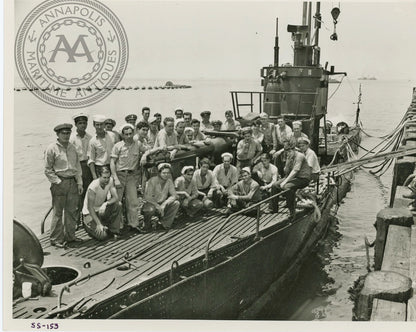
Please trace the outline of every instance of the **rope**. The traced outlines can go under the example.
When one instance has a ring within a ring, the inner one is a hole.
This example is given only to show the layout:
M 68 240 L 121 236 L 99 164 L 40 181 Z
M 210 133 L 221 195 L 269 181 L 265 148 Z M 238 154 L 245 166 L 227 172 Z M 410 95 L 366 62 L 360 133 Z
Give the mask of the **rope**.
M 329 100 L 331 99 L 338 90 L 341 85 L 341 83 L 342 83 L 345 76 L 342 76 L 342 77 L 336 88 L 333 92 L 328 99 Z
M 18 92 L 31 91 L 29 92 L 36 91 L 58 91 L 62 90 L 66 91 L 75 90 L 79 91 L 108 90 L 115 90 L 119 91 L 124 90 L 136 90 L 169 89 L 183 89 L 192 88 L 192 86 L 186 85 L 174 85 L 172 86 L 157 86 L 153 87 L 151 86 L 145 87 L 147 86 L 139 87 L 140 86 L 132 87 L 131 86 L 127 87 L 122 86 L 120 87 L 81 87 L 73 88 L 69 87 L 65 88 L 58 87 L 54 88 L 42 88 L 42 89 L 35 87 L 31 88 L 21 87 L 14 88 L 14 91 Z

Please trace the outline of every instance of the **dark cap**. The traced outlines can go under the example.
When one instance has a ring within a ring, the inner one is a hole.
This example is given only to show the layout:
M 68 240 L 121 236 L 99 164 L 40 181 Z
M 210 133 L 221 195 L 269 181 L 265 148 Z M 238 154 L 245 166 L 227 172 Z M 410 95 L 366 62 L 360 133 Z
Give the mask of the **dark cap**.
M 116 125 L 116 121 L 112 119 L 108 118 L 110 119 L 106 119 L 104 123 L 105 124 L 112 124 L 112 126 L 115 126 Z
M 54 127 L 54 131 L 57 133 L 61 131 L 62 130 L 66 129 L 68 130 L 72 130 L 72 124 L 64 123 L 62 124 L 60 124 Z
M 125 117 L 125 121 L 129 121 L 131 120 L 136 121 L 137 119 L 137 115 L 133 114 L 130 114 Z
M 205 115 L 211 115 L 211 112 L 209 111 L 204 111 L 200 113 L 200 115 L 201 117 Z

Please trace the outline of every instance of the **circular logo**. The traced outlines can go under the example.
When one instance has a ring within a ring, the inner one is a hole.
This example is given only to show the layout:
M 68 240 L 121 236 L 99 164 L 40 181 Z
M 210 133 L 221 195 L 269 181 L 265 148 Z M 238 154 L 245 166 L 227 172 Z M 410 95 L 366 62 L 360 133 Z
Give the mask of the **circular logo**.
M 86 107 L 100 101 L 110 94 L 119 84 L 126 70 L 128 59 L 128 43 L 125 31 L 119 20 L 109 8 L 95 0 L 47 0 L 39 5 L 27 15 L 20 27 L 17 34 L 15 46 L 15 59 L 18 72 L 24 84 L 35 96 L 48 103 L 55 106 L 72 109 Z

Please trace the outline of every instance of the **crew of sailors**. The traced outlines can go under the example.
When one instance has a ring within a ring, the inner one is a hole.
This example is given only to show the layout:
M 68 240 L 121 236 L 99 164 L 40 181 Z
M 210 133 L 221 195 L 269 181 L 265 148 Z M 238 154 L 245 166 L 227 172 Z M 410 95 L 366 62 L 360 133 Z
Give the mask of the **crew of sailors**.
M 136 114 L 128 114 L 118 131 L 114 130 L 117 122 L 102 115 L 95 115 L 92 119 L 95 135 L 86 133 L 89 117 L 82 113 L 73 116 L 76 131 L 71 134 L 73 125 L 69 123 L 58 124 L 54 129 L 58 139 L 45 150 L 45 174 L 51 183 L 53 214 L 50 237 L 51 244 L 57 247 L 64 247 L 67 242 L 81 241 L 75 235 L 76 225 L 82 223 L 90 236 L 100 240 L 110 236 L 117 238 L 123 229 L 147 232 L 156 227 L 171 228 L 180 209 L 185 215 L 194 216 L 202 209 L 208 210 L 214 207 L 227 207 L 226 214 L 245 208 L 274 193 L 284 190 L 291 215 L 295 214 L 295 193 L 297 189 L 307 186 L 311 179 L 316 181 L 320 172 L 318 159 L 314 151 L 309 148 L 310 142 L 306 134 L 302 133 L 302 124 L 299 120 L 292 123 L 293 129 L 285 123 L 284 117 L 278 117 L 276 126 L 270 122 L 267 114 L 263 113 L 251 126 L 242 128 L 240 122 L 234 119 L 233 111 L 225 111 L 225 121 L 210 120 L 211 111 L 202 111 L 200 120 L 193 117 L 191 112 L 185 112 L 180 108 L 174 109 L 174 117 L 165 117 L 162 124 L 162 114 L 156 113 L 152 117 L 150 107 L 142 107 L 140 121 Z M 210 145 L 210 130 L 219 131 L 241 131 L 243 137 L 237 144 L 236 155 L 226 152 L 221 155 L 222 163 L 214 167 L 208 158 L 197 159 L 197 165 L 184 165 L 180 177 L 173 179 L 170 163 L 162 163 L 157 166 L 157 174 L 153 176 L 143 167 L 150 155 L 164 152 L 172 160 L 180 149 L 189 144 Z M 271 200 L 270 211 L 275 213 L 278 208 L 277 200 Z M 143 222 L 139 224 L 139 214 L 143 214 Z

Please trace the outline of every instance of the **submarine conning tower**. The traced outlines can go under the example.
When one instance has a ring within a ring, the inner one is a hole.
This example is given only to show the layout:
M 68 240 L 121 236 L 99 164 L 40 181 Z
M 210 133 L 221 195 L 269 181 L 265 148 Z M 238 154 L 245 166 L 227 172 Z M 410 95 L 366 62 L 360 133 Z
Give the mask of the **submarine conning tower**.
M 307 135 L 318 132 L 320 120 L 325 117 L 327 112 L 328 86 L 329 76 L 334 74 L 334 67 L 329 71 L 322 67 L 320 63 L 319 30 L 321 25 L 320 2 L 316 3 L 316 11 L 314 15 L 314 27 L 313 38 L 311 38 L 312 24 L 312 4 L 304 2 L 303 6 L 302 25 L 287 25 L 287 32 L 292 34 L 294 56 L 292 64 L 279 65 L 278 19 L 276 19 L 276 32 L 274 52 L 274 65 L 261 68 L 262 85 L 264 89 L 263 111 L 267 113 L 273 122 L 279 115 L 283 115 L 290 122 L 297 120 L 302 121 L 304 131 Z

